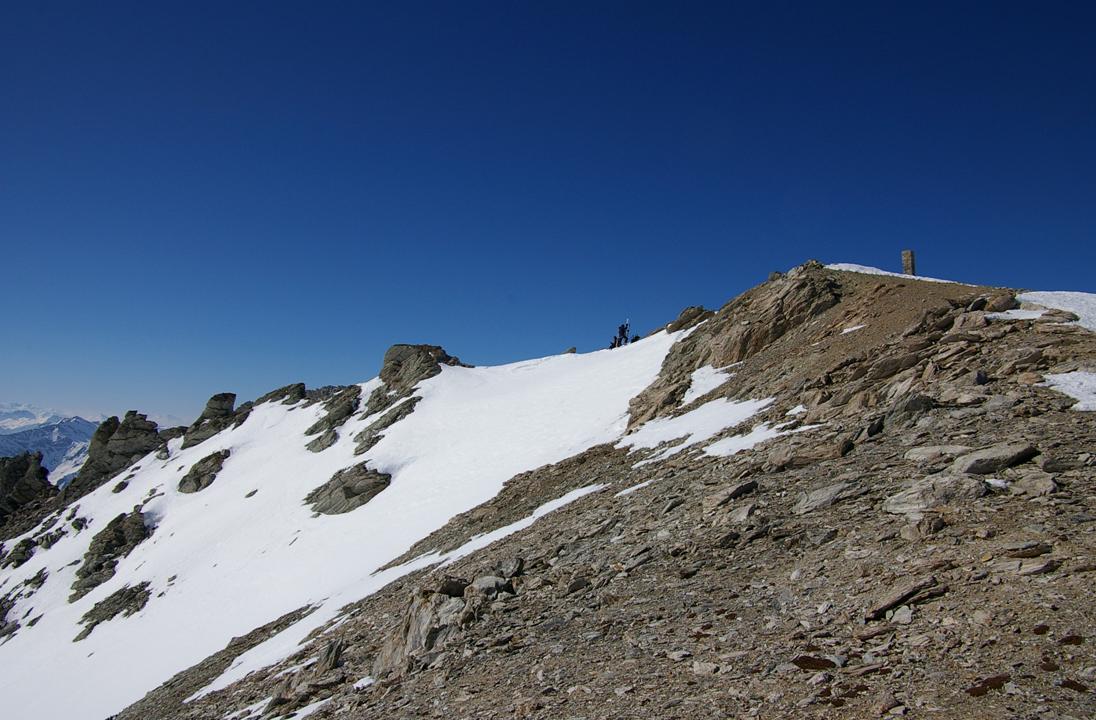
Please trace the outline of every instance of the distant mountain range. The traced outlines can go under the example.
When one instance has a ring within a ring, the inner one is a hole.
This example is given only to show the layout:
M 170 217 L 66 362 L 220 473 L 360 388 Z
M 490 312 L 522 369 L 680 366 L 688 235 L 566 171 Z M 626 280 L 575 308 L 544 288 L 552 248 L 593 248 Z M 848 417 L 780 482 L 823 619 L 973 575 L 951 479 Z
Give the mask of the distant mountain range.
M 80 417 L 65 417 L 55 412 L 24 404 L 0 403 L 0 457 L 10 457 L 29 451 L 43 453 L 42 465 L 50 471 L 49 481 L 61 487 L 75 475 L 86 459 L 89 442 L 98 424 Z

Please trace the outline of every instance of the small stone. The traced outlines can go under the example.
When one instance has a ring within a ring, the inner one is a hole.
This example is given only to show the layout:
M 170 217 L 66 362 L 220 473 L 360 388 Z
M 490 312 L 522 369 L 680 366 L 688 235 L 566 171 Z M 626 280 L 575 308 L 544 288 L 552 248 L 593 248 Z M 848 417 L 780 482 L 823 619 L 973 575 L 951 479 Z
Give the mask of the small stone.
M 692 666 L 692 670 L 695 675 L 706 676 L 710 676 L 718 674 L 720 667 L 718 664 L 711 662 L 697 661 L 693 661 Z
M 906 625 L 911 624 L 913 617 L 913 609 L 907 605 L 905 605 L 895 609 L 890 618 L 891 624 Z
M 692 656 L 691 652 L 687 650 L 675 650 L 667 654 L 667 657 L 671 660 L 675 662 L 679 662 L 683 660 Z

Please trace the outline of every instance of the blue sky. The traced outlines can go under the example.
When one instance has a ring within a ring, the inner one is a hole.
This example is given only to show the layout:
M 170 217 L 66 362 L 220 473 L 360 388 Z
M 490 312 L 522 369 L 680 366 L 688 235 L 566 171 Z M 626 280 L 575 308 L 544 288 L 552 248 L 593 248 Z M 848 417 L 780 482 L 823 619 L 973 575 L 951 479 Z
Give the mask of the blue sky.
M 777 270 L 814 258 L 896 267 L 900 248 L 915 247 L 923 274 L 1039 289 L 1096 290 L 1096 45 L 1090 41 L 1096 13 L 1087 3 L 500 3 L 71 3 L 9 3 L 0 13 L 0 216 L 5 348 L 0 355 L 0 398 L 93 413 L 139 410 L 191 419 L 211 393 L 230 389 L 245 399 L 287 382 L 348 383 L 372 377 L 388 344 L 431 341 L 472 363 L 489 364 L 604 345 L 623 318 L 645 333 L 692 303 L 715 307 Z

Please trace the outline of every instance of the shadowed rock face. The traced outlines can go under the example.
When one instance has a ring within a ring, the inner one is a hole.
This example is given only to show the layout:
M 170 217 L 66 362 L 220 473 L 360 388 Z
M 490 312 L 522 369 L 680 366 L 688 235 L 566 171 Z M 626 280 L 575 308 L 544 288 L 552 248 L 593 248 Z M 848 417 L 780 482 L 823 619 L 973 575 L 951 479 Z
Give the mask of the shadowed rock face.
M 126 586 L 94 605 L 92 609 L 85 613 L 79 621 L 87 626 L 74 638 L 74 642 L 79 641 L 90 635 L 97 625 L 111 620 L 120 614 L 128 617 L 141 610 L 147 603 L 150 596 L 149 583 L 144 582 L 135 587 Z
M 41 464 L 42 454 L 29 452 L 10 458 L 0 458 L 0 525 L 4 524 L 9 516 L 26 507 L 47 500 L 55 495 L 57 491 L 47 480 L 48 472 Z
M 178 491 L 185 493 L 192 493 L 200 491 L 208 487 L 213 483 L 221 469 L 225 460 L 232 454 L 228 448 L 207 456 L 195 463 L 179 482 Z
M 339 514 L 349 512 L 363 505 L 390 485 L 391 476 L 368 468 L 365 463 L 361 464 L 336 472 L 328 482 L 312 491 L 305 499 L 315 512 L 323 514 Z
M 118 515 L 102 530 L 94 536 L 84 557 L 83 563 L 76 571 L 76 579 L 73 584 L 69 602 L 74 602 L 113 576 L 118 560 L 125 557 L 140 543 L 152 535 L 145 522 L 145 517 L 138 509 L 130 513 Z
M 156 422 L 148 420 L 146 416 L 130 410 L 120 422 L 117 417 L 110 417 L 101 424 L 93 436 L 89 445 L 88 458 L 75 479 L 62 492 L 62 501 L 69 503 L 96 489 L 112 477 L 147 454 L 161 447 L 165 441 L 160 437 Z
M 386 351 L 379 376 L 384 385 L 372 393 L 367 404 L 366 415 L 371 415 L 386 409 L 399 400 L 407 397 L 417 384 L 440 373 L 442 365 L 467 367 L 458 358 L 451 356 L 440 346 L 425 345 L 395 344 Z
M 236 395 L 232 393 L 219 393 L 214 395 L 208 400 L 204 410 L 199 417 L 186 431 L 182 445 L 183 449 L 193 446 L 215 435 L 230 426 L 235 419 L 234 410 Z

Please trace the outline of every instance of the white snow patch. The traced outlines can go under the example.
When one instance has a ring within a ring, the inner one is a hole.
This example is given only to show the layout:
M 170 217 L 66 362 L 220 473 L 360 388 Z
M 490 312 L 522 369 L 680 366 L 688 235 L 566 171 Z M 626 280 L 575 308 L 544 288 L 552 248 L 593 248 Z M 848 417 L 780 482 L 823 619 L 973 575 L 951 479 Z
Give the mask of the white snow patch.
M 732 377 L 734 373 L 725 372 L 725 369 L 717 369 L 709 365 L 697 369 L 691 375 L 691 383 L 680 403 L 679 406 L 687 405 L 698 398 L 717 388 Z
M 1007 481 L 999 478 L 990 478 L 985 480 L 986 483 L 992 487 L 999 489 L 1007 489 L 1009 484 Z
M 1044 386 L 1049 387 L 1073 398 L 1079 401 L 1071 408 L 1080 411 L 1096 411 L 1096 372 L 1075 371 L 1074 372 L 1046 375 Z
M 365 676 L 354 683 L 353 689 L 358 690 L 365 689 L 375 684 L 375 679 L 371 676 Z
M 273 697 L 267 697 L 253 704 L 224 716 L 223 720 L 249 720 L 260 717 L 264 708 L 270 701 Z
M 806 413 L 808 409 L 805 405 L 800 404 L 790 409 L 786 414 L 786 416 L 793 416 L 801 414 Z
M 1089 330 L 1096 332 L 1096 294 L 1092 293 L 1064 291 L 1039 291 L 1019 294 L 1018 300 L 1023 303 L 1030 303 L 1049 308 L 1058 309 L 1074 313 L 1080 318 L 1076 323 Z
M 319 661 L 319 657 L 313 657 L 303 662 L 292 666 L 291 666 L 277 673 L 273 677 L 275 678 L 282 677 L 287 675 L 294 674 L 301 670 L 307 668 Z M 189 702 L 192 698 L 188 698 L 185 702 Z
M 848 334 L 863 329 L 867 325 L 861 324 L 845 328 L 841 332 L 842 335 Z
M 705 453 L 712 456 L 725 457 L 730 456 L 742 451 L 751 449 L 762 442 L 785 435 L 808 431 L 821 426 L 817 425 L 809 425 L 800 427 L 793 430 L 783 430 L 790 422 L 772 426 L 767 423 L 759 423 L 748 433 L 722 439 L 711 444 L 704 449 Z
M 615 494 L 614 497 L 623 497 L 641 489 L 651 484 L 656 479 L 652 478 L 652 479 L 647 480 L 631 486 L 620 491 Z
M 681 441 L 640 462 L 637 466 L 665 459 L 689 447 L 707 441 L 725 429 L 743 422 L 762 410 L 773 402 L 773 398 L 756 400 L 736 401 L 720 397 L 678 417 L 659 418 L 649 421 L 618 443 L 616 447 L 630 447 L 634 450 L 653 448 L 667 442 L 680 439 Z
M 1011 320 L 1033 320 L 1043 316 L 1044 310 L 1018 309 L 1014 309 L 1006 311 L 987 313 L 986 317 L 990 319 Z
M 913 280 L 955 284 L 968 284 L 955 281 L 892 272 L 873 267 L 850 263 L 835 263 L 825 265 L 827 269 L 873 275 L 878 275 L 896 277 Z
M 299 709 L 287 717 L 297 720 L 300 720 L 309 716 L 316 712 L 333 699 L 331 696 L 327 698 L 307 705 Z
M 248 653 L 248 660 L 263 668 L 298 651 L 304 635 L 337 619 L 338 609 L 377 590 L 403 574 L 439 561 L 436 557 L 421 558 L 403 567 L 375 572 L 455 516 L 493 498 L 513 475 L 573 456 L 593 446 L 618 440 L 627 428 L 628 401 L 656 379 L 667 351 L 684 333 L 661 333 L 612 351 L 562 355 L 494 367 L 448 367 L 416 388 L 422 399 L 413 413 L 388 429 L 379 443 L 363 455 L 355 456 L 353 437 L 373 419 L 354 416 L 339 429 L 339 441 L 320 454 L 307 451 L 304 431 L 323 416 L 323 405 L 266 403 L 254 408 L 245 422 L 184 451 L 179 437 L 169 442 L 170 460 L 160 461 L 149 455 L 127 471 L 128 487 L 116 494 L 112 480 L 80 500 L 79 515 L 90 523 L 80 534 L 72 531 L 19 567 L 0 570 L 0 583 L 13 588 L 45 567 L 51 574 L 34 595 L 17 600 L 11 617 L 43 615 L 37 625 L 23 627 L 0 647 L 0 690 L 6 716 L 75 720 L 97 720 L 118 712 L 169 678 L 223 648 L 232 639 L 301 607 L 315 608 L 310 615 Z M 70 585 L 92 537 L 117 515 L 146 500 L 143 510 L 155 519 L 156 532 L 118 563 L 115 576 L 76 602 L 69 604 Z M 366 505 L 343 515 L 313 517 L 303 498 L 339 470 L 362 462 L 391 476 L 391 485 Z M 101 624 L 87 639 L 73 643 L 83 614 L 114 591 L 148 581 L 153 598 L 140 613 Z M 181 476 L 198 460 L 226 447 L 232 451 L 213 484 L 199 493 L 181 494 L 176 489 Z M 361 385 L 364 398 L 382 384 L 375 379 Z M 55 692 L 56 678 L 65 677 L 66 693 Z

